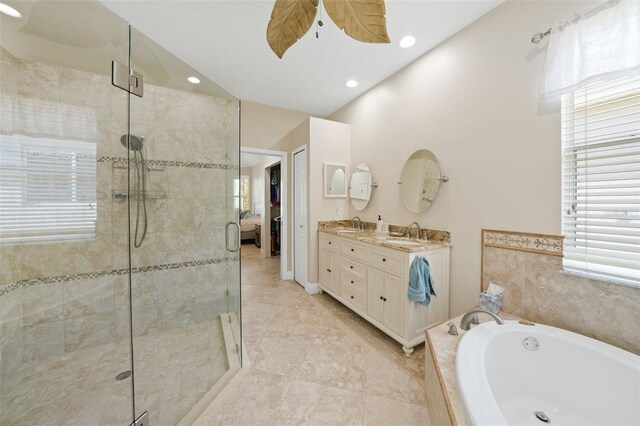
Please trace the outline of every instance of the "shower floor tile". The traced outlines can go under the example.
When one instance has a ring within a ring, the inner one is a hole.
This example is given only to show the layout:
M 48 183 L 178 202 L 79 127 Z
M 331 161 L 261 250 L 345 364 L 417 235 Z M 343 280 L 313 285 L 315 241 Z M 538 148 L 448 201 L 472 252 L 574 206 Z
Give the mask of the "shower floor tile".
M 24 424 L 37 425 L 126 425 L 132 422 L 132 379 L 116 380 L 116 374 L 130 369 L 129 340 L 123 340 L 118 342 L 84 349 L 60 356 L 25 364 L 2 380 L 0 392 L 0 425 Z M 134 348 L 136 372 L 136 413 L 148 411 L 151 425 L 176 425 L 204 395 L 228 370 L 220 320 L 171 330 L 154 332 L 135 338 Z

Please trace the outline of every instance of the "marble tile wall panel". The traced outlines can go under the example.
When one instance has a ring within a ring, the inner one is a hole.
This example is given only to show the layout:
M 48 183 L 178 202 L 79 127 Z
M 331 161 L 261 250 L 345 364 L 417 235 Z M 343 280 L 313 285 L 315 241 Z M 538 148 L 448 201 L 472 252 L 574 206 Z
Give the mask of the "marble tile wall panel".
M 47 136 L 59 137 L 65 126 L 43 130 L 34 119 L 42 109 L 54 106 L 63 119 L 80 108 L 95 118 L 96 129 L 85 129 L 97 135 L 97 218 L 95 239 L 85 241 L 0 245 L 0 373 L 15 369 L 24 362 L 109 342 L 129 334 L 128 234 L 127 202 L 113 201 L 113 191 L 127 192 L 129 178 L 134 189 L 136 176 L 128 176 L 126 160 L 127 152 L 120 142 L 127 125 L 127 94 L 111 85 L 109 76 L 101 75 L 18 59 L 0 47 L 1 95 L 0 132 L 36 134 L 40 131 L 51 130 Z M 236 102 L 150 85 L 146 85 L 144 99 L 132 98 L 131 133 L 145 137 L 145 159 L 150 169 L 147 174 L 147 190 L 160 196 L 147 199 L 148 227 L 144 245 L 131 251 L 133 267 L 145 269 L 133 274 L 131 284 L 134 310 L 133 333 L 144 334 L 167 327 L 183 327 L 201 320 L 208 321 L 225 309 L 226 265 L 206 262 L 227 257 L 224 240 L 227 169 L 231 157 L 227 155 L 228 145 L 237 149 L 238 114 Z M 35 112 L 30 116 L 19 116 L 25 105 Z M 182 266 L 165 266 L 181 262 Z M 135 219 L 135 207 L 130 214 Z M 201 266 L 193 261 L 205 261 Z
M 640 355 L 640 314 L 640 289 L 576 276 L 562 271 L 562 257 L 557 254 L 562 253 L 561 236 L 543 236 L 549 241 L 535 245 L 536 234 L 499 231 L 510 234 L 509 238 L 493 239 L 482 247 L 482 282 L 483 290 L 492 282 L 505 287 L 504 310 L 517 316 L 583 334 Z M 560 240 L 560 246 L 555 245 Z

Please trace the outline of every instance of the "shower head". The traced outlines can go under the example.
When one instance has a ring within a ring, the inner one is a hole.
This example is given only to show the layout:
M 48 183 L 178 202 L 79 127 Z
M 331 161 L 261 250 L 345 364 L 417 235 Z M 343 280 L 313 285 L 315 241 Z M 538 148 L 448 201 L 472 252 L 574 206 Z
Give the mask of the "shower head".
M 127 145 L 131 151 L 141 151 L 144 146 L 144 137 L 142 136 L 139 137 L 134 135 L 129 134 L 125 134 L 121 136 L 120 140 L 122 144 L 126 149 Z

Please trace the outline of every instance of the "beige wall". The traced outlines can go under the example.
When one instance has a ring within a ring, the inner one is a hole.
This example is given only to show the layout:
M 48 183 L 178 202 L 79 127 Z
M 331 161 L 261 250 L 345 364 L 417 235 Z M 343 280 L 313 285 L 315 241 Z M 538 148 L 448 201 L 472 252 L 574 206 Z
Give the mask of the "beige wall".
M 348 215 L 347 198 L 324 198 L 324 181 L 323 166 L 325 162 L 349 165 L 349 148 L 350 126 L 342 123 L 312 117 L 309 121 L 309 149 L 307 158 L 308 168 L 308 217 L 307 282 L 312 283 L 318 283 L 318 238 L 317 227 L 319 221 L 346 219 Z M 347 170 L 347 177 L 351 172 Z
M 241 106 L 241 147 L 247 147 L 276 150 L 281 151 L 289 151 L 285 137 L 295 128 L 308 118 L 309 114 L 296 111 L 253 102 L 247 101 L 242 101 Z
M 540 101 L 540 84 L 543 72 L 545 42 L 537 46 L 530 42 L 532 34 L 545 30 L 559 20 L 590 6 L 588 2 L 553 2 L 507 1 L 427 54 L 330 116 L 330 119 L 351 124 L 351 166 L 363 162 L 368 164 L 379 187 L 373 194 L 370 205 L 360 215 L 363 220 L 373 221 L 379 213 L 387 222 L 403 224 L 416 220 L 424 227 L 450 231 L 453 245 L 451 261 L 451 315 L 455 315 L 477 304 L 477 293 L 480 287 L 480 228 L 496 228 L 560 234 L 560 122 L 558 102 Z M 440 160 L 442 171 L 452 179 L 442 186 L 433 206 L 423 214 L 411 214 L 401 203 L 397 182 L 404 162 L 415 149 L 431 149 Z
M 317 221 L 340 219 L 346 218 L 347 212 L 346 199 L 324 198 L 323 189 L 323 162 L 341 163 L 349 164 L 349 126 L 345 124 L 317 118 L 309 118 L 294 129 L 281 140 L 280 145 L 289 152 L 306 145 L 307 151 L 307 210 L 307 282 L 312 284 L 318 282 L 317 261 Z M 293 194 L 292 190 L 293 178 L 293 159 L 290 154 L 289 169 L 289 192 L 290 196 L 289 211 L 289 253 L 288 266 L 293 267 Z
M 309 118 L 309 114 L 296 111 L 248 101 L 241 101 L 241 119 L 240 123 L 241 135 L 241 148 L 256 148 L 288 152 L 297 147 L 295 137 L 291 132 L 297 127 L 304 123 Z M 287 229 L 287 248 L 286 271 L 292 271 L 291 253 L 292 227 L 291 202 L 287 199 L 287 215 L 289 223 L 285 225 Z M 288 181 L 287 194 L 291 195 L 291 157 L 289 161 L 287 175 Z

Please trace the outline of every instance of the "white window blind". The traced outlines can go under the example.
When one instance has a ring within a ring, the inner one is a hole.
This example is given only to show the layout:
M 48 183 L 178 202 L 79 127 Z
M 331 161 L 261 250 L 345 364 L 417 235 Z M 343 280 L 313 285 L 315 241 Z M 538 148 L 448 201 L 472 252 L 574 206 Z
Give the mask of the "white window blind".
M 0 140 L 0 243 L 10 243 L 52 241 L 93 238 L 95 234 L 96 208 L 96 143 L 88 142 L 29 137 L 20 135 L 1 135 Z
M 562 193 L 563 199 L 562 228 L 565 235 L 563 269 L 598 279 L 610 280 L 640 287 L 640 77 L 626 77 L 606 82 L 593 84 L 562 97 Z

